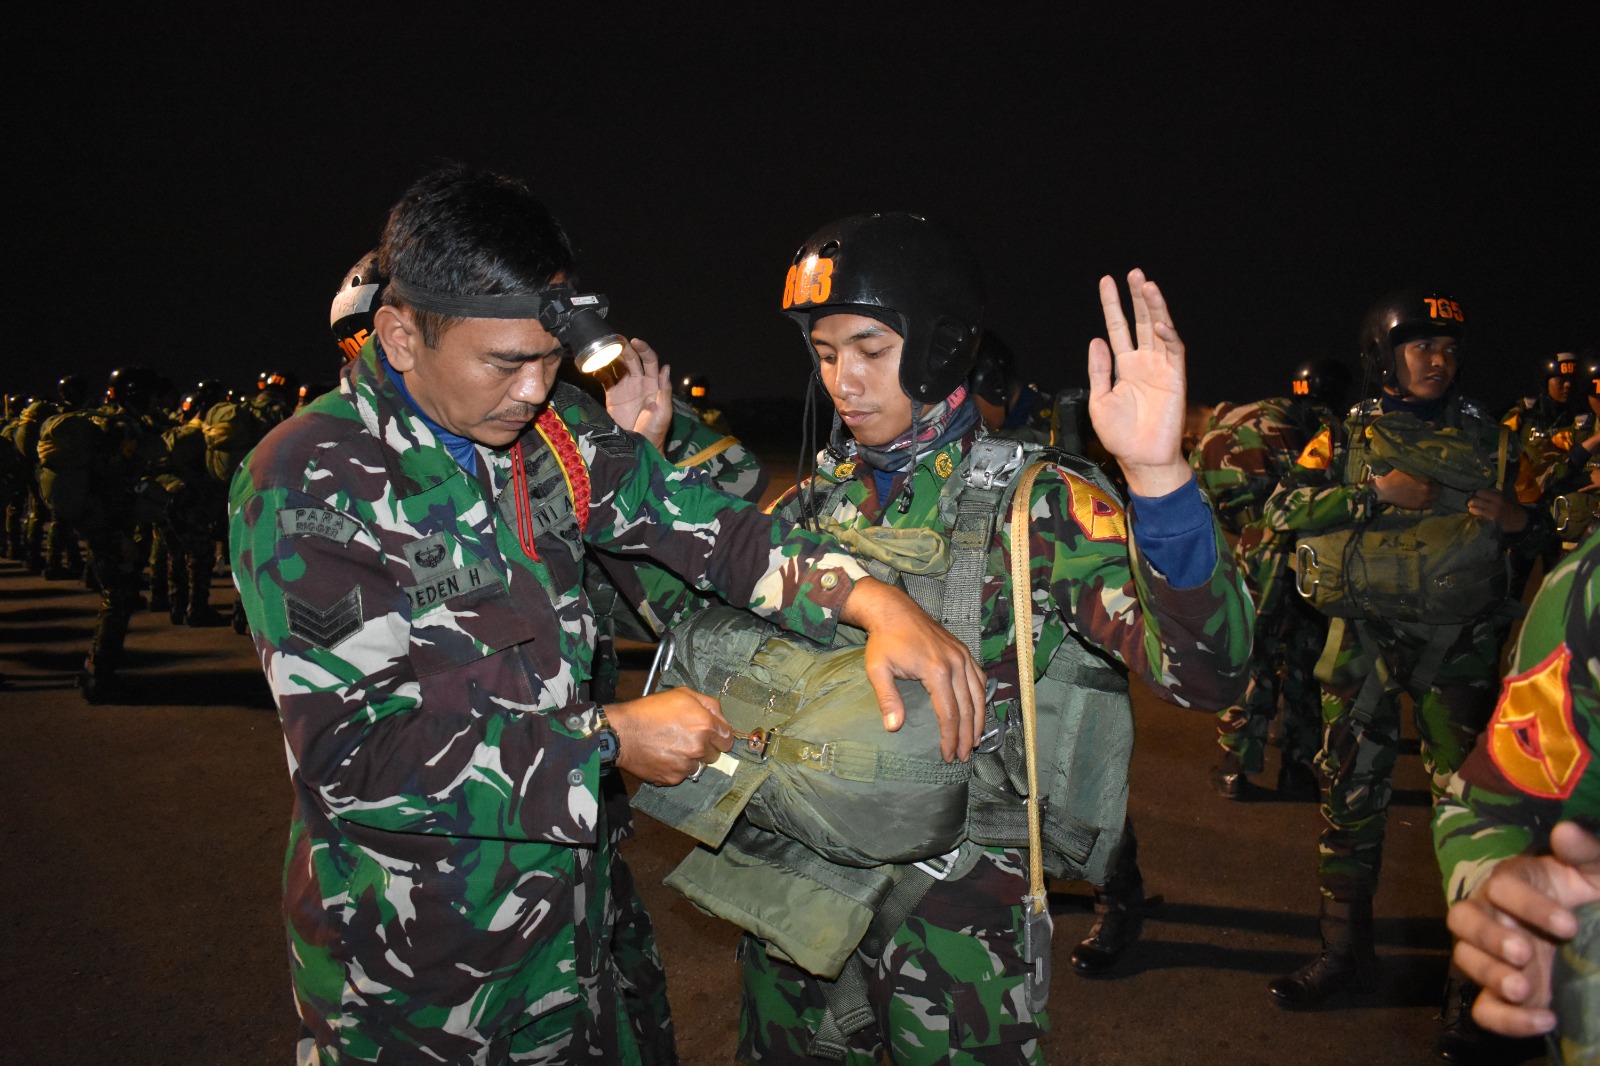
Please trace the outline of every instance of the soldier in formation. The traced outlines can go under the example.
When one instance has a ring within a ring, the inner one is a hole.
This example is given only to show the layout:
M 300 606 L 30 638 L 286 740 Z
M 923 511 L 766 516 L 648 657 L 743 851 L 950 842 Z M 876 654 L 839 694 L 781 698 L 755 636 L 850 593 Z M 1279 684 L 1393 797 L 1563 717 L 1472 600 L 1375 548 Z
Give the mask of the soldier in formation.
M 1249 775 L 1263 772 L 1270 727 L 1282 704 L 1283 713 L 1276 742 L 1281 754 L 1276 790 L 1288 799 L 1317 799 L 1318 786 L 1312 764 L 1321 745 L 1321 698 L 1313 670 L 1326 637 L 1327 621 L 1293 592 L 1290 569 L 1294 544 L 1292 535 L 1277 535 L 1261 521 L 1263 507 L 1309 442 L 1340 419 L 1349 402 L 1352 384 L 1349 370 L 1336 359 L 1315 359 L 1299 365 L 1290 378 L 1290 395 L 1241 405 L 1219 404 L 1189 460 L 1224 529 L 1232 535 L 1236 560 L 1250 590 L 1256 613 L 1255 640 L 1249 685 L 1242 702 L 1224 711 L 1219 720 L 1219 742 L 1224 754 L 1209 776 L 1218 792 L 1229 799 L 1248 799 L 1253 787 Z
M 1466 317 L 1458 300 L 1439 292 L 1406 291 L 1381 300 L 1368 314 L 1361 337 L 1363 371 L 1378 396 L 1360 401 L 1344 423 L 1319 434 L 1303 452 L 1295 472 L 1267 501 L 1262 519 L 1271 530 L 1296 536 L 1296 588 L 1330 620 L 1328 638 L 1315 672 L 1323 687 L 1324 744 L 1320 755 L 1326 823 L 1319 850 L 1322 952 L 1308 964 L 1271 982 L 1272 997 L 1282 1006 L 1302 1009 L 1338 993 L 1369 988 L 1377 972 L 1371 917 L 1400 738 L 1400 693 L 1408 693 L 1435 797 L 1461 765 L 1487 721 L 1493 702 L 1500 650 L 1515 610 L 1515 570 L 1537 555 L 1549 538 L 1549 521 L 1518 501 L 1530 475 L 1514 434 L 1454 389 L 1464 356 Z M 1462 1022 L 1470 991 L 1454 976 L 1448 986 L 1439 1053 L 1463 1055 L 1472 1037 Z

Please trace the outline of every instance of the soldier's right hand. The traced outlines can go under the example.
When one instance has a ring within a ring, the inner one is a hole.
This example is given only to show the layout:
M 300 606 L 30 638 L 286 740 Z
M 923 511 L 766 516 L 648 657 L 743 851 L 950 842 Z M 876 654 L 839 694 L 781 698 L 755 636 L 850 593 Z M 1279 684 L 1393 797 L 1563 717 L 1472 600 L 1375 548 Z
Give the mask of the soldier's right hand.
M 677 784 L 733 747 L 732 728 L 721 714 L 717 699 L 682 686 L 635 699 L 606 705 L 606 715 L 621 744 L 617 765 L 640 779 L 659 785 Z
M 1416 477 L 1401 470 L 1396 469 L 1373 478 L 1373 483 L 1379 502 L 1410 510 L 1423 510 L 1432 506 L 1438 494 L 1439 484 L 1429 479 Z

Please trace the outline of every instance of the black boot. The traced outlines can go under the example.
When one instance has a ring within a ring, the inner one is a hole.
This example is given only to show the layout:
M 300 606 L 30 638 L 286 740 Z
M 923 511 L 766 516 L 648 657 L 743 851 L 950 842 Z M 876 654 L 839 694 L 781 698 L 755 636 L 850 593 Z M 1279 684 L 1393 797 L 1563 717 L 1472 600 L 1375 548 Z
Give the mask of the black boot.
M 1239 756 L 1231 750 L 1226 751 L 1221 761 L 1211 769 L 1209 776 L 1213 788 L 1223 797 L 1234 800 L 1241 800 L 1247 797 L 1252 787 Z
M 1160 900 L 1142 900 L 1131 906 L 1112 906 L 1100 913 L 1088 936 L 1073 949 L 1069 959 L 1074 970 L 1081 975 L 1098 976 L 1112 968 L 1128 947 L 1138 940 L 1142 930 L 1143 920 L 1151 905 Z
M 1440 1028 L 1432 1047 L 1438 1062 L 1460 1065 L 1484 1062 L 1489 1052 L 1489 1038 L 1471 1017 L 1471 1009 L 1479 991 L 1479 986 L 1463 977 L 1452 974 L 1446 981 L 1440 1019 Z
M 1316 959 L 1293 973 L 1275 978 L 1268 987 L 1279 1007 L 1304 1008 L 1316 1006 L 1338 992 L 1365 992 L 1375 979 L 1377 962 L 1373 945 L 1372 902 L 1370 898 L 1342 901 L 1323 897 L 1321 913 L 1322 951 Z
M 1280 766 L 1276 787 L 1279 798 L 1287 800 L 1317 802 L 1320 798 L 1320 783 L 1315 770 L 1310 764 L 1285 757 Z

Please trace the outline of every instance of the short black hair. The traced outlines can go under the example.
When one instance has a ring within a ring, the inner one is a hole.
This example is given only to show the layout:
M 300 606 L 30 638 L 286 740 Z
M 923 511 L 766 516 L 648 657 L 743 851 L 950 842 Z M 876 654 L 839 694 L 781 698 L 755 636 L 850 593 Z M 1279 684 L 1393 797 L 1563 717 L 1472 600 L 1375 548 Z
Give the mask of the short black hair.
M 456 295 L 528 295 L 546 287 L 554 278 L 573 274 L 574 259 L 570 242 L 562 226 L 521 180 L 495 172 L 448 162 L 416 181 L 390 211 L 378 251 L 378 267 L 385 278 L 397 278 L 418 287 Z M 461 320 L 414 308 L 423 340 L 430 348 L 436 346 L 442 333 Z M 405 306 L 389 286 L 382 297 L 386 305 Z

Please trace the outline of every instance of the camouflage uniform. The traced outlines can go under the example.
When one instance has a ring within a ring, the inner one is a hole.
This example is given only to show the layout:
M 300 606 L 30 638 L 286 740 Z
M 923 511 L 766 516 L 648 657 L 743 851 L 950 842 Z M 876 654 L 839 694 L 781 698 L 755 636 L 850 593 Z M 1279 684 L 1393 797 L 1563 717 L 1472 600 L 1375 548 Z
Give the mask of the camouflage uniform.
M 1162 696 L 1184 705 L 1220 707 L 1237 694 L 1249 648 L 1248 601 L 1218 532 L 1216 562 L 1208 579 L 1191 589 L 1174 589 L 1128 545 L 1126 517 L 1120 502 L 1077 475 L 1052 465 L 1037 481 L 1032 494 L 1031 562 L 1039 671 L 1063 641 L 1084 641 L 1146 678 Z M 1039 1038 L 1049 1025 L 1046 1013 L 1032 1014 L 1025 1005 L 1021 899 L 1028 891 L 1027 859 L 1021 850 L 987 848 L 967 877 L 934 883 L 895 933 L 876 965 L 868 970 L 868 996 L 878 1023 L 853 1037 L 847 1063 L 878 1062 L 876 1044 L 895 1062 L 1041 1062 Z M 825 1011 L 825 982 L 773 956 L 761 940 L 747 935 L 739 946 L 745 976 L 737 1057 L 741 1061 L 808 1061 L 807 1046 Z M 847 527 L 946 528 L 937 515 L 940 493 L 969 448 L 970 436 L 920 457 L 914 473 L 914 496 L 907 514 L 879 500 L 870 469 L 860 462 L 823 460 L 818 477 L 847 486 L 830 516 Z M 994 685 L 996 708 L 1013 705 L 1018 696 L 1012 610 L 1007 590 L 1008 523 L 996 521 L 983 583 L 982 665 Z M 798 514 L 797 490 L 792 490 L 776 505 L 783 515 Z
M 611 946 L 616 914 L 594 702 L 587 697 L 595 621 L 583 592 L 583 543 L 656 556 L 688 579 L 816 639 L 826 640 L 861 568 L 815 535 L 790 531 L 671 467 L 613 424 L 577 390 L 561 386 L 519 446 L 500 452 L 478 446 L 479 475 L 465 473 L 404 399 L 370 341 L 339 387 L 269 434 L 234 478 L 230 504 L 233 568 L 285 731 L 295 802 L 285 873 L 285 907 L 303 1062 L 369 1061 L 528 1062 L 638 1062 Z
M 1600 664 L 1600 534 L 1593 533 L 1546 578 L 1522 628 L 1500 698 L 1482 740 L 1453 777 L 1434 811 L 1433 830 L 1446 896 L 1452 902 L 1469 896 L 1502 860 L 1526 853 L 1549 853 L 1549 831 L 1560 820 L 1575 819 L 1600 834 Z M 1556 985 L 1554 1005 L 1561 1019 L 1559 1034 L 1551 1034 L 1552 1062 L 1594 1062 L 1600 1054 L 1600 958 L 1580 952 L 1582 933 L 1561 951 L 1576 979 L 1568 986 Z
M 669 572 L 652 562 L 625 558 L 597 550 L 594 557 L 601 565 L 588 570 L 589 594 L 599 625 L 592 692 L 596 699 L 608 699 L 616 690 L 619 670 L 614 641 L 619 636 L 651 643 L 710 599 L 688 587 Z M 737 440 L 707 426 L 686 402 L 674 399 L 674 412 L 664 450 L 665 458 L 679 468 L 696 470 L 719 490 L 756 504 L 768 485 L 768 476 L 758 459 Z
M 209 600 L 216 559 L 219 525 L 226 512 L 226 485 L 213 477 L 207 468 L 203 418 L 198 415 L 162 434 L 166 452 L 158 480 L 172 498 L 162 529 L 168 547 L 165 573 L 152 573 L 153 588 L 158 582 L 170 590 L 170 619 L 174 624 L 211 625 L 224 620 L 210 608 Z
M 621 673 L 615 641 L 619 634 L 643 642 L 655 641 L 669 628 L 700 607 L 721 600 L 693 589 L 659 564 L 590 547 L 591 559 L 600 565 L 586 568 L 586 591 L 596 615 L 596 635 L 591 698 L 602 703 L 615 698 Z M 675 1037 L 665 975 L 650 920 L 626 862 L 618 854 L 613 869 L 613 891 L 620 914 L 612 945 L 619 978 L 646 1064 L 676 1062 Z M 717 489 L 755 504 L 767 487 L 767 475 L 759 460 L 734 438 L 711 429 L 684 400 L 676 400 L 663 456 L 677 467 L 702 473 Z M 614 849 L 634 833 L 628 795 L 619 775 L 607 775 L 605 800 Z
M 1318 763 L 1326 779 L 1318 873 L 1322 895 L 1336 901 L 1370 900 L 1376 889 L 1400 732 L 1399 693 L 1408 691 L 1435 797 L 1462 762 L 1486 722 L 1492 705 L 1500 651 L 1512 615 L 1505 610 L 1461 626 L 1434 669 L 1427 668 L 1431 643 L 1443 632 L 1439 626 L 1367 617 L 1334 620 L 1316 674 L 1322 685 L 1324 740 Z M 1373 490 L 1359 478 L 1367 459 L 1365 427 L 1381 414 L 1377 400 L 1359 403 L 1336 438 L 1331 429 L 1317 436 L 1302 454 L 1295 472 L 1266 503 L 1262 521 L 1273 532 L 1305 535 L 1369 520 L 1378 509 Z M 1477 443 L 1481 454 L 1496 457 L 1501 441 L 1500 427 L 1471 401 L 1452 393 L 1440 402 L 1435 424 L 1458 429 Z M 1548 523 L 1533 512 L 1526 532 L 1502 537 L 1514 560 L 1535 558 L 1548 539 Z M 1525 472 L 1514 447 L 1509 448 L 1501 491 L 1513 492 Z M 1382 684 L 1374 707 L 1357 715 L 1357 699 L 1370 674 Z M 1426 684 L 1419 683 L 1418 673 L 1432 673 Z
M 1293 538 L 1276 536 L 1260 522 L 1262 507 L 1312 438 L 1335 420 L 1331 409 L 1308 399 L 1274 398 L 1240 406 L 1220 405 L 1189 460 L 1199 482 L 1211 500 L 1223 528 L 1235 535 L 1235 558 L 1251 592 L 1257 614 L 1249 684 L 1242 702 L 1219 715 L 1219 744 L 1248 775 L 1263 771 L 1268 733 L 1282 698 L 1284 713 L 1278 741 L 1284 763 L 1311 764 L 1321 743 L 1320 698 L 1313 671 L 1326 635 L 1326 621 L 1287 588 Z
M 78 545 L 78 532 L 58 520 L 44 500 L 40 490 L 38 446 L 44 423 L 63 410 L 52 400 L 41 399 L 29 404 L 18 418 L 12 441 L 28 466 L 30 501 L 25 525 L 22 557 L 29 572 L 36 574 L 49 571 L 55 576 L 63 576 L 62 570 L 82 571 L 83 561 Z
M 1548 448 L 1538 477 L 1543 505 L 1552 512 L 1560 533 L 1560 549 L 1570 551 L 1600 516 L 1600 491 L 1594 487 L 1595 475 L 1600 472 L 1600 452 L 1590 454 L 1583 444 L 1600 429 L 1600 418 L 1589 410 L 1558 424 L 1550 433 Z
M 82 532 L 87 549 L 88 573 L 101 603 L 81 682 L 90 700 L 107 698 L 121 660 L 131 615 L 139 606 L 143 559 L 133 537 L 137 524 L 154 516 L 158 494 L 147 479 L 154 471 L 162 447 L 138 415 L 121 407 L 107 407 L 92 411 L 68 411 L 51 417 L 40 432 L 41 495 L 59 523 Z

